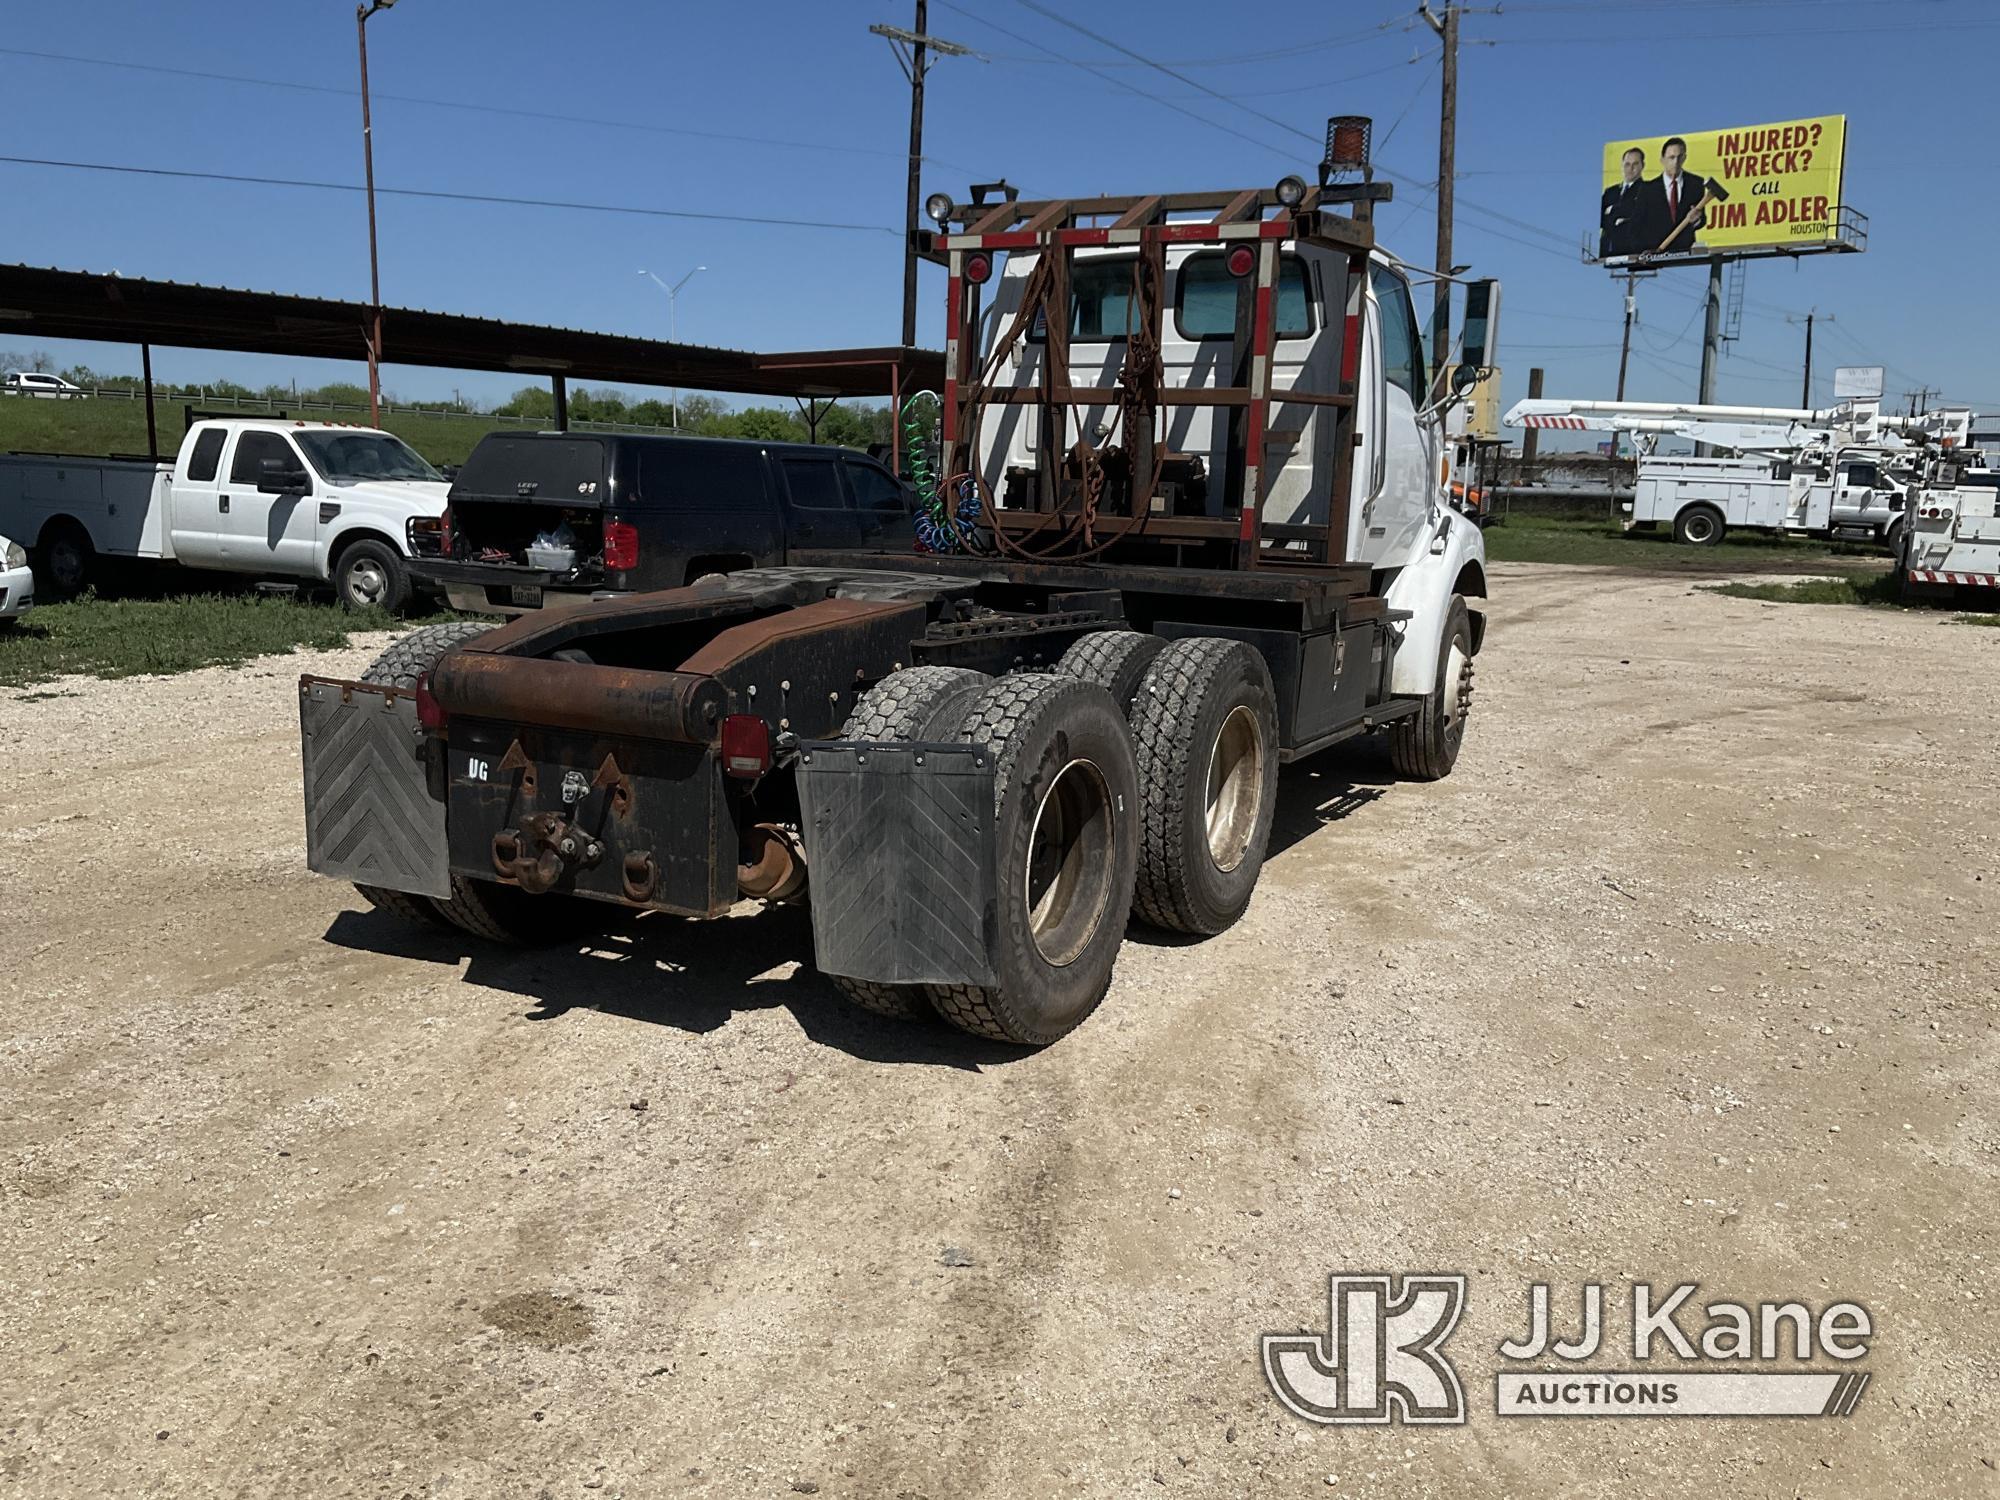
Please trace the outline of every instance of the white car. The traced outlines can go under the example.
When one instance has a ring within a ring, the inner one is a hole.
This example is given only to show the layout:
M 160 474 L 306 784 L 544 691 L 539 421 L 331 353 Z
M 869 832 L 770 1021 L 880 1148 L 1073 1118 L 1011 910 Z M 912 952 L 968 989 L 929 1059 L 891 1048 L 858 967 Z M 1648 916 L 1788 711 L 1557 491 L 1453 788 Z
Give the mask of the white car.
M 51 399 L 72 399 L 83 394 L 80 387 L 55 375 L 39 372 L 11 371 L 0 377 L 0 394 L 15 396 L 30 396 Z
M 33 606 L 33 579 L 25 549 L 19 544 L 0 535 L 0 628 L 8 628 Z

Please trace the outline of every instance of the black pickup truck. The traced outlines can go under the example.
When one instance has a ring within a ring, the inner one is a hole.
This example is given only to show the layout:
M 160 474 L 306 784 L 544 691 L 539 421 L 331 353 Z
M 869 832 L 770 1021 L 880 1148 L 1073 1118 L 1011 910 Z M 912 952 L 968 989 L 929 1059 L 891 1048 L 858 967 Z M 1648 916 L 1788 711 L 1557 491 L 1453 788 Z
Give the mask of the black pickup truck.
M 559 604 L 681 587 L 703 576 L 783 563 L 791 549 L 894 551 L 910 544 L 916 496 L 882 464 L 859 452 L 825 446 L 679 436 L 555 433 L 493 434 L 482 439 L 453 480 L 441 533 L 412 540 L 413 571 L 443 591 L 454 609 L 511 616 Z

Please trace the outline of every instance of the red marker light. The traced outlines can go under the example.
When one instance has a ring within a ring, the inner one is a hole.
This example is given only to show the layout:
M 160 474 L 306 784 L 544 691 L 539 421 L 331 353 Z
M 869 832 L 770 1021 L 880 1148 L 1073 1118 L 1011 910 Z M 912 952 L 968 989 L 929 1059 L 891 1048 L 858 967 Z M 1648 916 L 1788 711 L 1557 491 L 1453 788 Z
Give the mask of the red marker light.
M 724 771 L 730 776 L 754 780 L 766 773 L 771 765 L 771 748 L 769 727 L 762 718 L 748 713 L 725 716 L 722 723 L 721 750 Z
M 448 729 L 449 716 L 430 691 L 428 672 L 418 677 L 414 690 L 415 705 L 419 723 L 427 732 L 442 733 Z
M 983 284 L 990 278 L 992 271 L 992 260 L 990 255 L 984 252 L 974 252 L 966 257 L 963 266 L 963 274 L 966 280 L 976 285 Z
M 1226 267 L 1231 275 L 1240 278 L 1249 276 L 1255 268 L 1255 252 L 1247 245 L 1237 245 L 1229 251 L 1226 258 Z

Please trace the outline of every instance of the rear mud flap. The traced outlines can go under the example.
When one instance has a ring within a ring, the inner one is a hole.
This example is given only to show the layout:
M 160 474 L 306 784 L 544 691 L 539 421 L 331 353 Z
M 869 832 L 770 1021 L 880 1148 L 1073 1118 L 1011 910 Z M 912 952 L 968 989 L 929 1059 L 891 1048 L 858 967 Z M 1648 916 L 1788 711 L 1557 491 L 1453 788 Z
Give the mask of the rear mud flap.
M 982 746 L 809 742 L 803 746 L 797 773 L 804 838 L 811 874 L 811 902 L 817 965 L 824 973 L 881 983 L 993 984 L 991 952 L 996 918 L 993 760 Z
M 432 797 L 414 697 L 406 690 L 306 676 L 299 683 L 308 867 L 317 873 L 396 891 L 442 898 L 451 896 L 445 803 Z

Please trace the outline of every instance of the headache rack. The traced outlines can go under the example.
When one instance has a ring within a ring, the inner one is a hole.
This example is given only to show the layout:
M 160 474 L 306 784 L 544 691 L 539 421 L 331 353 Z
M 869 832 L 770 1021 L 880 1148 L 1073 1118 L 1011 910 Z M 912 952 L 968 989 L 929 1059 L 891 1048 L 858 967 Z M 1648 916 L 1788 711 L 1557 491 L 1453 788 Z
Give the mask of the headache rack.
M 1158 562 L 1247 570 L 1321 571 L 1344 567 L 1357 443 L 1356 394 L 1373 204 L 1391 197 L 1391 185 L 1365 180 L 1329 185 L 1335 131 L 1329 129 L 1329 159 L 1317 188 L 1294 176 L 1266 189 L 1023 201 L 1004 183 L 975 186 L 969 203 L 950 203 L 940 194 L 926 206 L 941 230 L 918 236 L 924 254 L 948 268 L 946 377 L 941 424 L 943 471 L 977 486 L 994 551 L 1014 562 Z M 1237 285 L 1237 310 L 1223 385 L 1168 387 L 1161 355 L 1168 301 L 1165 258 L 1169 247 L 1221 246 Z M 1280 252 L 1286 246 L 1315 245 L 1333 253 L 1321 301 L 1329 326 L 1340 318 L 1341 347 L 1334 390 L 1272 389 Z M 1071 385 L 1069 309 L 1073 257 L 1080 248 L 1136 248 L 1124 361 L 1112 386 Z M 1264 518 L 1270 476 L 1265 454 L 1272 406 L 1289 404 L 1325 408 L 1333 418 L 1332 485 L 1323 524 L 1279 523 Z M 1168 465 L 1194 457 L 1167 453 L 1158 428 L 1162 408 L 1211 407 L 1227 432 L 1220 472 L 1204 473 L 1209 492 L 1221 487 L 1215 514 L 1171 514 L 1161 501 L 1160 480 Z M 1025 494 L 997 495 L 981 470 L 979 423 L 988 406 L 1031 406 L 1036 427 L 1035 474 Z M 1034 251 L 1038 257 L 1017 315 L 982 359 L 977 345 L 981 297 L 1001 251 Z M 994 384 L 995 371 L 1031 328 L 1044 340 L 1037 383 L 1019 387 Z M 1087 407 L 1116 408 L 1118 443 L 1071 440 L 1073 411 Z M 1344 285 L 1332 285 L 1333 266 L 1344 267 Z

